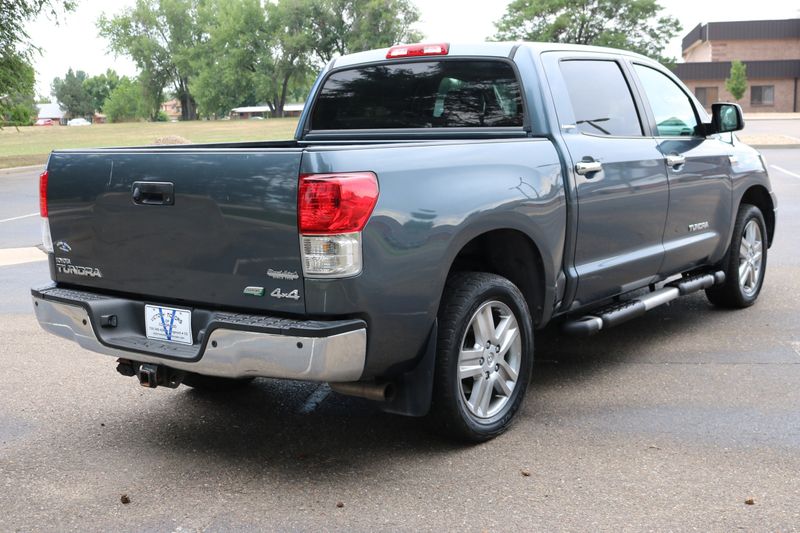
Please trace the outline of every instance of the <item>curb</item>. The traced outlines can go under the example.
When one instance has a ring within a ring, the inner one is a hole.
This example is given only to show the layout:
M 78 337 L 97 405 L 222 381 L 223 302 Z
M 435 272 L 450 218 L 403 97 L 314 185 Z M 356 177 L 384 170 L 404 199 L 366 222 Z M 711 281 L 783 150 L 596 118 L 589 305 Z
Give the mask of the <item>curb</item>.
M 796 149 L 800 148 L 800 144 L 748 144 L 748 146 L 757 149 Z
M 0 176 L 8 174 L 30 170 L 43 169 L 47 165 L 43 163 L 43 164 L 25 166 L 17 167 L 12 167 L 0 169 Z

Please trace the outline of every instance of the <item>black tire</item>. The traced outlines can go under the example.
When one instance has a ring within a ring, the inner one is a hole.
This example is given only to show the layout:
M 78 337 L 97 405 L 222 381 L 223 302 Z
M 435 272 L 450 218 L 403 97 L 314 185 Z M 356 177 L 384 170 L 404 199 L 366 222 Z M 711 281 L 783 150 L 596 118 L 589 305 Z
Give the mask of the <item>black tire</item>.
M 763 283 L 767 265 L 768 244 L 768 236 L 763 215 L 757 207 L 749 204 L 742 204 L 739 208 L 729 248 L 721 266 L 725 273 L 726 279 L 724 284 L 706 290 L 706 294 L 709 301 L 716 306 L 727 308 L 745 308 L 754 304 L 759 296 Z M 751 285 L 740 280 L 740 267 L 746 259 L 741 258 L 743 243 L 743 239 L 747 240 L 745 235 L 746 229 L 751 222 L 757 226 L 760 240 L 760 265 Z
M 240 378 L 229 378 L 210 376 L 187 372 L 184 377 L 182 382 L 183 384 L 198 390 L 210 392 L 223 391 L 229 391 L 234 390 L 248 386 L 253 381 L 254 377 Z
M 533 358 L 533 335 L 531 315 L 524 297 L 514 284 L 500 276 L 487 273 L 460 272 L 452 275 L 447 281 L 438 317 L 439 322 L 437 352 L 434 380 L 433 400 L 429 418 L 435 429 L 448 437 L 470 442 L 482 442 L 498 436 L 508 428 L 523 401 L 530 377 Z M 500 330 L 509 347 L 505 349 L 501 348 L 502 340 L 487 341 L 492 347 L 486 347 L 478 336 L 478 311 L 487 320 L 492 318 L 493 337 Z M 518 339 L 512 335 L 512 326 L 505 331 L 497 329 L 501 321 L 508 318 L 509 310 L 516 322 Z M 464 353 L 480 353 L 484 356 L 469 355 L 473 365 L 459 366 L 459 357 L 465 345 Z M 479 374 L 461 379 L 459 375 L 460 368 Z M 485 394 L 489 395 L 488 403 L 481 409 L 479 398 L 485 398 Z M 518 366 L 516 373 L 516 383 L 512 381 L 514 364 Z

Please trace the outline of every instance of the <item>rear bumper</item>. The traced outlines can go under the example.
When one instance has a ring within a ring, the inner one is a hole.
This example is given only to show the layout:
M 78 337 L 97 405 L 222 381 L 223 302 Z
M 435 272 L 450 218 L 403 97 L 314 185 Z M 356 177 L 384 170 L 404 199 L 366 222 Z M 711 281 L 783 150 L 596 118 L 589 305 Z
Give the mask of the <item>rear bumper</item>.
M 301 321 L 256 315 L 217 312 L 192 308 L 192 320 L 197 330 L 194 335 L 195 344 L 191 346 L 147 339 L 144 334 L 143 318 L 145 302 L 50 286 L 32 290 L 34 309 L 40 325 L 48 332 L 75 342 L 90 351 L 141 362 L 161 364 L 177 369 L 206 375 L 235 378 L 252 376 L 335 382 L 357 381 L 363 373 L 366 356 L 366 324 L 360 320 L 318 321 Z M 109 316 L 114 316 L 115 327 L 109 325 Z

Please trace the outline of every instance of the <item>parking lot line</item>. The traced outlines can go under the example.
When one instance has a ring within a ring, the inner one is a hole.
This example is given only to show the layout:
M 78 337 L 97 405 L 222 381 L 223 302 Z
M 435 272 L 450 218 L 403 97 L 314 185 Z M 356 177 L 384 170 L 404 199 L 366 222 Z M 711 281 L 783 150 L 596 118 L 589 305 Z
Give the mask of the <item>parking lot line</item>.
M 800 179 L 800 174 L 795 173 L 776 165 L 772 164 L 770 167 L 788 175 L 792 177 Z
M 37 213 L 33 213 L 14 217 L 4 219 L 0 220 L 0 223 L 9 222 L 26 218 L 28 218 L 39 215 L 38 211 Z

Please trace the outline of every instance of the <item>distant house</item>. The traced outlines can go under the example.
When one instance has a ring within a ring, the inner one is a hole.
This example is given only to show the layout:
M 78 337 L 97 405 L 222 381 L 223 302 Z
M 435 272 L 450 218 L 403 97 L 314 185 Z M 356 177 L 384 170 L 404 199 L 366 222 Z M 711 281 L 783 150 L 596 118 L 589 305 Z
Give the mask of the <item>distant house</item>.
M 180 101 L 177 99 L 173 98 L 161 104 L 160 111 L 164 112 L 170 121 L 181 119 L 182 115 L 182 107 Z
M 255 117 L 259 117 L 266 118 L 272 116 L 272 113 L 269 106 L 265 105 L 261 105 L 257 106 L 247 106 L 235 108 L 231 110 L 231 118 L 247 119 Z M 304 108 L 304 103 L 293 103 L 284 105 L 284 117 L 299 117 Z
M 730 75 L 731 61 L 740 59 L 747 67 L 748 88 L 740 102 L 745 112 L 800 112 L 800 19 L 713 22 L 698 25 L 682 39 L 682 55 L 685 62 L 675 65 L 674 72 L 695 94 L 700 102 L 708 109 L 716 101 L 733 101 L 733 97 L 726 90 L 724 81 Z
M 60 124 L 66 124 L 65 112 L 60 107 L 58 103 L 46 103 L 42 104 L 36 104 L 38 110 L 37 119 L 50 119 Z

